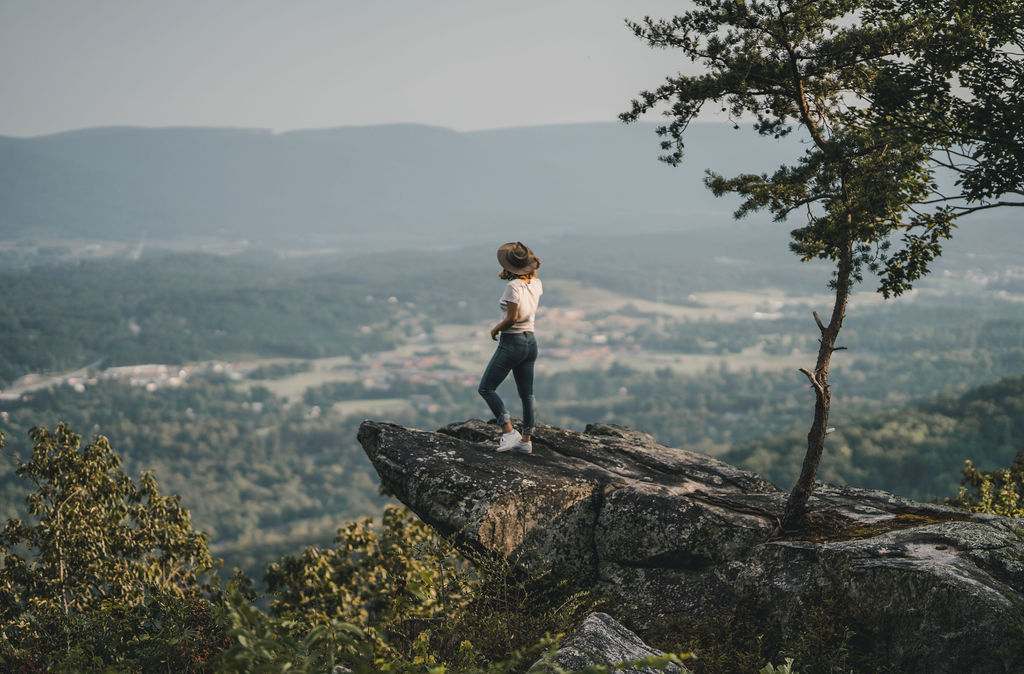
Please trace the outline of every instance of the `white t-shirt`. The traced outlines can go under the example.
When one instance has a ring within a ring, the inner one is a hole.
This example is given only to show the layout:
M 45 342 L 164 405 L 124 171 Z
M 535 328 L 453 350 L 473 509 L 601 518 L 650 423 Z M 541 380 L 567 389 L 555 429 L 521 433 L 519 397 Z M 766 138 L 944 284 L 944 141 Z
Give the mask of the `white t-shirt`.
M 512 333 L 534 332 L 534 320 L 540 297 L 543 292 L 543 286 L 539 278 L 532 278 L 529 283 L 521 279 L 515 279 L 508 282 L 499 303 L 500 308 L 503 314 L 507 313 L 507 303 L 515 303 L 518 307 L 517 320 L 513 325 L 503 332 Z

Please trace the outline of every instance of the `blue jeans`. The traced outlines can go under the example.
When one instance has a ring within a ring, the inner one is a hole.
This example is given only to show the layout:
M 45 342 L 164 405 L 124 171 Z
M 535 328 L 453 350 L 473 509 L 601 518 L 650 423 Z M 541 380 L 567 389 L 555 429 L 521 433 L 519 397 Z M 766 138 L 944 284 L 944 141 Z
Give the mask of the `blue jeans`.
M 534 367 L 538 352 L 536 340 L 533 333 L 501 333 L 498 346 L 483 374 L 478 389 L 479 394 L 483 397 L 499 424 L 510 423 L 510 416 L 496 390 L 511 371 L 514 377 L 523 408 L 523 435 L 532 435 L 534 428 L 534 397 L 533 393 Z

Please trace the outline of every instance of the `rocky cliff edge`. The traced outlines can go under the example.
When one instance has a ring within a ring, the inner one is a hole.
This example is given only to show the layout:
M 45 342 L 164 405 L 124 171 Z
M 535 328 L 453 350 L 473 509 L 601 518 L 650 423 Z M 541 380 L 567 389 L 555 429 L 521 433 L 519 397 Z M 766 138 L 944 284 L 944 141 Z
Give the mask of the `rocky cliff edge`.
M 810 504 L 809 527 L 782 538 L 773 537 L 787 494 L 759 476 L 700 454 L 659 445 L 647 434 L 620 426 L 596 424 L 579 433 L 548 426 L 537 427 L 532 455 L 494 453 L 499 428 L 477 419 L 427 432 L 369 420 L 361 425 L 358 438 L 387 488 L 429 524 L 469 547 L 503 554 L 529 570 L 551 570 L 610 598 L 612 614 L 625 615 L 644 630 L 671 623 L 696 624 L 731 609 L 754 613 L 766 630 L 786 639 L 807 638 L 816 621 L 849 627 L 856 648 L 869 648 L 899 671 L 1024 671 L 1024 521 L 967 513 L 952 508 L 912 502 L 889 493 L 819 484 Z

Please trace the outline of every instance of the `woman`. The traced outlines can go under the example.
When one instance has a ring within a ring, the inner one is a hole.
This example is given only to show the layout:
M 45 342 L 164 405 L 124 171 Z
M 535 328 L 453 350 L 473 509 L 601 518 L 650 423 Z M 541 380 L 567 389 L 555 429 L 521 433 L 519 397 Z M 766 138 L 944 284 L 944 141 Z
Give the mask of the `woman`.
M 497 348 L 482 376 L 478 390 L 504 431 L 496 451 L 531 453 L 534 422 L 534 399 L 533 390 L 534 366 L 537 356 L 537 346 L 534 334 L 534 318 L 543 288 L 541 281 L 536 274 L 541 262 L 529 248 L 520 242 L 511 242 L 503 245 L 496 252 L 502 271 L 498 277 L 508 281 L 499 304 L 505 316 L 490 331 L 491 338 L 496 341 L 500 332 L 500 340 Z M 523 429 L 521 434 L 512 427 L 510 415 L 496 389 L 512 371 L 523 406 Z

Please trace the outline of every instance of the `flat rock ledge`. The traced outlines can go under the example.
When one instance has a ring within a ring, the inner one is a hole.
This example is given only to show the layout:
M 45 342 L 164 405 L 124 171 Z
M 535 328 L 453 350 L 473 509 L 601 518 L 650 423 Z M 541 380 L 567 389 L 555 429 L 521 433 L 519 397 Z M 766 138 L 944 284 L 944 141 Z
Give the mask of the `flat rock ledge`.
M 501 553 L 530 571 L 550 570 L 609 597 L 611 612 L 646 630 L 669 622 L 685 624 L 713 618 L 729 607 L 753 607 L 765 630 L 787 639 L 803 639 L 818 621 L 852 626 L 856 648 L 867 649 L 898 672 L 1024 672 L 1024 521 L 984 515 L 971 516 L 953 508 L 912 502 L 889 493 L 819 484 L 810 504 L 811 520 L 845 523 L 839 533 L 771 540 L 787 494 L 758 475 L 693 452 L 662 446 L 646 433 L 610 424 L 592 424 L 582 433 L 541 425 L 535 431 L 533 455 L 494 453 L 500 429 L 493 424 L 474 419 L 429 432 L 368 420 L 359 429 L 359 439 L 385 486 L 430 525 L 471 548 Z

